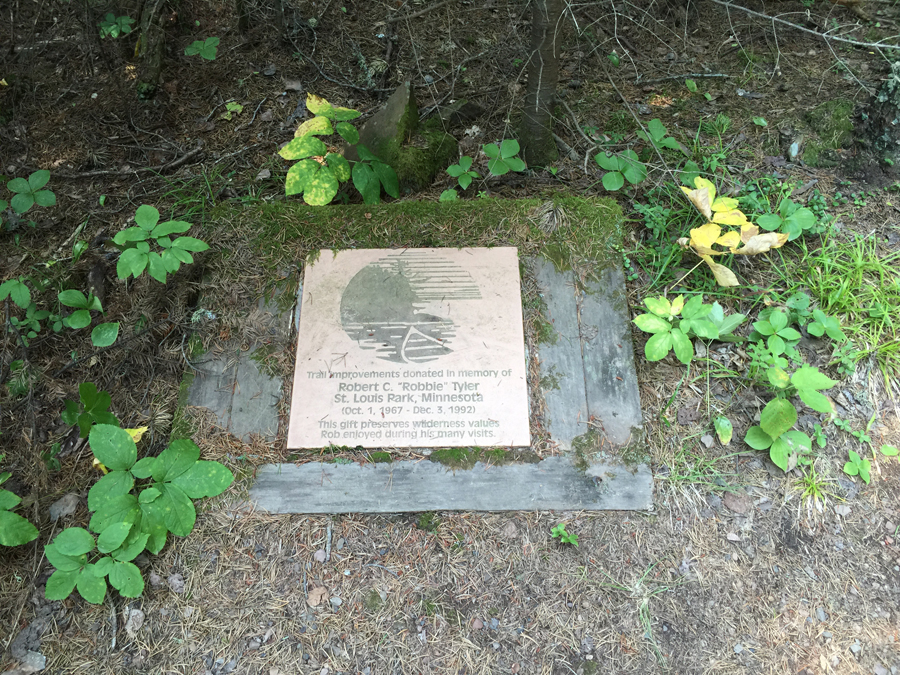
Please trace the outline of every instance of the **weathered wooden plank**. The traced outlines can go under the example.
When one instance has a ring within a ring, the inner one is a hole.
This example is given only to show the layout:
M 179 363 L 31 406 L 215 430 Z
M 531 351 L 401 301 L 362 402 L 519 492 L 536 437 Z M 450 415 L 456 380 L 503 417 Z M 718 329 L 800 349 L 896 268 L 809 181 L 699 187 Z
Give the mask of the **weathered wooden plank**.
M 546 408 L 545 423 L 552 439 L 566 452 L 571 449 L 573 439 L 587 432 L 588 411 L 577 314 L 574 276 L 571 271 L 559 273 L 552 262 L 543 258 L 536 258 L 532 260 L 537 281 L 547 309 L 548 318 L 557 333 L 556 343 L 542 343 L 539 347 L 542 389 Z
M 471 469 L 453 471 L 438 463 L 427 461 L 401 461 L 388 464 L 342 465 L 319 463 L 265 465 L 258 470 L 256 483 L 250 490 L 251 500 L 258 509 L 274 513 L 387 513 L 444 510 L 487 511 L 534 510 L 644 510 L 652 508 L 652 475 L 646 465 L 628 468 L 623 464 L 595 464 L 582 473 L 565 458 L 546 458 L 537 464 L 490 466 L 479 463 Z
M 585 376 L 588 412 L 592 421 L 600 423 L 608 441 L 618 445 L 627 444 L 632 437 L 632 430 L 641 427 L 642 419 L 629 320 L 623 271 L 616 265 L 603 269 L 599 282 L 589 282 L 581 298 L 580 319 L 583 342 L 582 348 Z

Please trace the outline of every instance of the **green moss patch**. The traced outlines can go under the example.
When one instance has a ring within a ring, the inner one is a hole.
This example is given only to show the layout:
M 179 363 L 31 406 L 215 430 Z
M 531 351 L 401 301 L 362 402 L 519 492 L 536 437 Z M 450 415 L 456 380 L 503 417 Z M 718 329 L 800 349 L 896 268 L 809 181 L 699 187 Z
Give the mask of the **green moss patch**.
M 468 448 L 446 448 L 433 451 L 429 457 L 431 461 L 439 463 L 453 469 L 469 469 L 473 467 L 479 462 L 488 463 L 494 465 L 501 465 L 517 463 L 537 463 L 541 458 L 529 450 L 519 450 Z
M 833 151 L 844 147 L 852 141 L 853 127 L 851 118 L 853 111 L 853 102 L 846 99 L 834 99 L 820 104 L 807 114 L 807 121 L 810 127 L 817 135 L 817 139 L 812 139 L 807 142 L 803 154 L 804 162 L 812 166 L 835 166 L 840 160 Z

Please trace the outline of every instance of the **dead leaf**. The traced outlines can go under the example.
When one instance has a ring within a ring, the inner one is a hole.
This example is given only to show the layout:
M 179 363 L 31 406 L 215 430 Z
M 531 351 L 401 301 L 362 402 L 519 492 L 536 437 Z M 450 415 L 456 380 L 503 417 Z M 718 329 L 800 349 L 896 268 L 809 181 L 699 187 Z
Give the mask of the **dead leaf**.
M 327 598 L 328 592 L 326 588 L 321 586 L 319 587 L 314 587 L 309 593 L 307 600 L 308 604 L 312 607 L 316 607 L 320 605 L 323 600 Z
M 171 574 L 167 579 L 167 583 L 171 590 L 176 593 L 185 593 L 185 584 L 183 576 L 180 574 Z
M 752 237 L 743 247 L 731 251 L 736 255 L 755 255 L 766 252 L 773 248 L 778 248 L 784 245 L 788 239 L 788 234 L 773 232 L 769 232 Z
M 723 265 L 717 263 L 712 260 L 711 256 L 707 255 L 702 255 L 701 257 L 706 263 L 712 271 L 717 282 L 721 286 L 726 287 L 739 286 L 737 278 L 731 270 Z
M 125 626 L 126 633 L 131 637 L 134 638 L 137 632 L 143 626 L 145 615 L 141 610 L 137 609 L 126 610 L 127 619 Z
M 708 188 L 703 188 L 692 190 L 685 187 L 680 187 L 690 201 L 698 211 L 708 219 L 712 221 L 711 199 Z

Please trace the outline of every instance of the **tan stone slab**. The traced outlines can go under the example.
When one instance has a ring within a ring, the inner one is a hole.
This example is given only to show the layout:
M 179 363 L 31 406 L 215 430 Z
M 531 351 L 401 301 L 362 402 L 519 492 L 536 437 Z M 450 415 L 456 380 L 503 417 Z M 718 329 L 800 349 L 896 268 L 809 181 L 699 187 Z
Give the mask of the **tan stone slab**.
M 325 249 L 305 270 L 287 448 L 316 448 L 331 444 L 372 448 L 409 447 L 530 446 L 526 376 L 518 255 L 515 248 L 465 249 L 375 249 L 334 252 Z

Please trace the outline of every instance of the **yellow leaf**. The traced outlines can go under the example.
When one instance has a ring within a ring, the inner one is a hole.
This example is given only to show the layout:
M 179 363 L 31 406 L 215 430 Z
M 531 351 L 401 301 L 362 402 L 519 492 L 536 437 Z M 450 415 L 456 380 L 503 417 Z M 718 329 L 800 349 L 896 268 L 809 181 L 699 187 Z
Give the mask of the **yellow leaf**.
M 759 229 L 758 226 L 752 224 L 748 222 L 748 223 L 741 225 L 741 241 L 746 243 L 759 233 Z
M 716 189 L 714 183 L 699 176 L 695 178 L 694 184 L 697 189 L 701 189 L 706 188 L 708 192 L 708 195 L 710 203 L 714 202 L 716 198 Z
M 683 308 L 685 303 L 683 295 L 679 295 L 673 300 L 671 304 L 670 315 L 675 316 L 681 312 Z
M 782 246 L 787 242 L 788 234 L 773 232 L 768 232 L 763 234 L 754 236 L 741 248 L 731 251 L 737 255 L 754 255 L 766 252 L 773 248 L 778 248 Z
M 331 110 L 332 106 L 328 101 L 321 97 L 308 92 L 306 104 L 307 109 L 315 115 L 320 115 Z
M 744 213 L 739 210 L 732 210 L 728 211 L 720 211 L 715 213 L 712 219 L 715 222 L 723 225 L 738 226 L 748 222 Z
M 137 428 L 129 429 L 125 429 L 126 433 L 130 435 L 132 439 L 135 443 L 139 442 L 143 435 L 148 429 L 149 427 L 146 426 Z
M 738 210 L 739 203 L 737 199 L 725 197 L 719 197 L 711 206 L 712 212 L 725 211 Z
M 711 270 L 718 284 L 725 287 L 738 286 L 739 282 L 733 272 L 728 268 L 713 261 L 709 255 L 701 255 L 700 257 L 704 260 Z
M 736 231 L 729 231 L 718 238 L 715 243 L 724 247 L 733 248 L 739 245 L 741 241 L 740 233 Z
M 698 255 L 714 255 L 721 253 L 716 251 L 712 247 L 718 238 L 721 232 L 721 228 L 717 225 L 713 223 L 707 223 L 700 227 L 690 230 L 691 239 L 690 244 L 697 251 Z
M 108 469 L 96 458 L 93 459 L 93 467 L 101 471 L 105 474 L 109 473 L 108 472 Z
M 294 138 L 310 135 L 328 135 L 333 133 L 331 122 L 325 117 L 321 116 L 317 116 L 300 124 L 294 134 Z
M 685 187 L 680 187 L 690 201 L 701 214 L 708 219 L 712 220 L 712 212 L 710 206 L 709 190 L 706 188 L 691 190 Z

